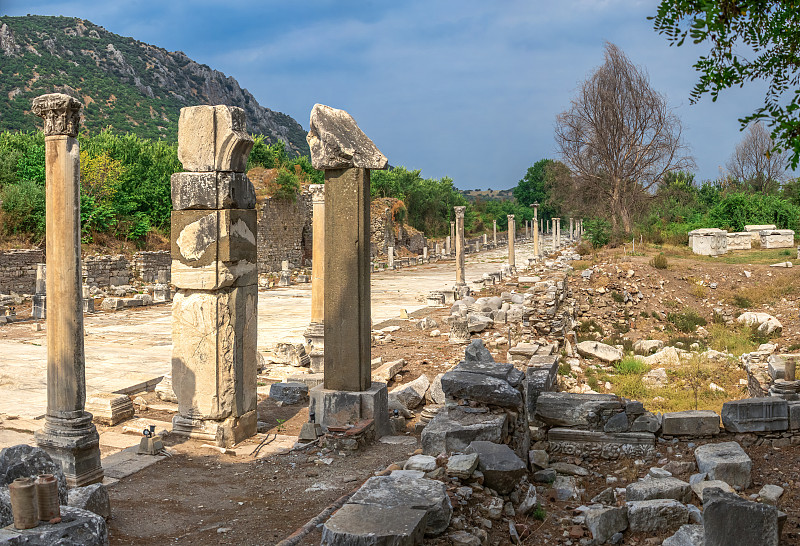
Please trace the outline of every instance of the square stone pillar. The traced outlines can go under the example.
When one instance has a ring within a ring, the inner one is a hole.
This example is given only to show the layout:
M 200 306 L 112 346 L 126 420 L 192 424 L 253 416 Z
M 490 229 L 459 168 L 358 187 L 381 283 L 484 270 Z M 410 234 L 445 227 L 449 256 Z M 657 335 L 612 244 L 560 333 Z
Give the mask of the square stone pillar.
M 172 384 L 178 400 L 178 414 L 173 419 L 173 433 L 230 446 L 256 434 L 257 322 L 256 212 L 254 189 L 244 171 L 253 140 L 246 131 L 243 109 L 226 106 L 196 106 L 181 109 L 178 130 L 178 157 L 186 171 L 172 174 L 171 185 L 173 209 L 171 217 L 172 264 L 171 279 L 176 288 L 172 311 Z
M 455 225 L 456 235 L 455 240 L 456 262 L 456 286 L 459 287 L 465 286 L 465 248 L 464 219 L 466 206 L 456 206 L 454 208 L 456 219 Z
M 394 246 L 388 246 L 387 249 L 387 254 L 388 268 L 393 270 L 395 267 Z
M 515 215 L 507 215 L 508 229 L 508 259 L 509 265 L 512 271 L 512 273 L 515 268 Z
M 311 368 L 314 373 L 319 373 L 323 371 L 324 340 L 324 301 L 325 241 L 325 217 L 324 184 L 311 184 L 309 188 L 312 204 L 312 298 L 311 321 L 304 335 L 311 348 L 310 354 Z
M 445 255 L 450 256 L 451 254 L 451 237 L 449 234 L 446 238 L 445 243 Z
M 497 221 L 495 218 L 493 221 L 493 244 L 496 249 L 497 246 Z
M 363 419 L 374 419 L 377 436 L 389 434 L 388 397 L 385 383 L 371 381 L 370 222 L 370 170 L 387 168 L 387 160 L 347 112 L 318 104 L 312 109 L 308 139 L 313 167 L 325 171 L 325 247 L 337 250 L 325 254 L 324 306 L 325 320 L 324 384 L 311 390 L 309 411 L 323 427 L 348 425 Z
M 80 156 L 77 135 L 82 104 L 68 95 L 55 93 L 39 96 L 32 101 L 32 112 L 44 119 L 45 147 L 47 265 L 50 272 L 45 281 L 49 308 L 47 315 L 47 409 L 43 428 L 35 433 L 36 444 L 49 454 L 61 467 L 69 487 L 78 487 L 102 481 L 104 474 L 100 461 L 99 436 L 92 422 L 92 414 L 85 411 L 86 394 L 81 262 L 80 189 Z
M 534 257 L 536 259 L 538 259 L 540 255 L 539 240 L 539 231 L 538 208 L 538 203 L 534 203 L 530 205 L 534 208 L 534 217 L 532 222 L 533 228 Z

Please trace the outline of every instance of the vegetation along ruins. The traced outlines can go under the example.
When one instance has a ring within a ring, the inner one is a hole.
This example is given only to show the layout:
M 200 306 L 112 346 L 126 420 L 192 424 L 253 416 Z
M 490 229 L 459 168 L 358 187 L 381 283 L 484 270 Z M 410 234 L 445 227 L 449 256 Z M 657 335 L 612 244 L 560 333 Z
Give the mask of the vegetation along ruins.
M 0 2 L 0 545 L 154 545 L 492 546 L 499 545 L 771 546 L 800 544 L 800 243 L 800 58 L 800 7 L 795 2 L 754 0 L 505 2 L 361 3 L 27 2 Z

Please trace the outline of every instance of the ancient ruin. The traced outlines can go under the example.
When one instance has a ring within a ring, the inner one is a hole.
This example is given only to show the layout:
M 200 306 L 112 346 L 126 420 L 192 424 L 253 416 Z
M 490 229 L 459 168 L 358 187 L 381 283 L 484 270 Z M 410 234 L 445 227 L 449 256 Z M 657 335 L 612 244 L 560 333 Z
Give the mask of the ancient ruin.
M 181 109 L 178 155 L 186 171 L 172 176 L 172 280 L 177 289 L 173 302 L 172 384 L 179 403 L 179 414 L 173 420 L 173 433 L 213 441 L 222 447 L 237 443 L 256 433 L 256 377 L 257 287 L 255 198 L 251 184 L 243 171 L 253 140 L 248 134 L 242 109 L 224 106 L 199 106 Z
M 50 272 L 46 279 L 49 308 L 47 315 L 47 411 L 43 428 L 36 435 L 37 445 L 46 451 L 60 466 L 69 485 L 75 487 L 88 485 L 103 480 L 103 470 L 100 461 L 99 438 L 90 414 L 85 411 L 86 394 L 80 244 L 80 159 L 77 138 L 82 103 L 65 94 L 49 94 L 35 98 L 31 110 L 44 119 L 47 189 L 47 262 Z

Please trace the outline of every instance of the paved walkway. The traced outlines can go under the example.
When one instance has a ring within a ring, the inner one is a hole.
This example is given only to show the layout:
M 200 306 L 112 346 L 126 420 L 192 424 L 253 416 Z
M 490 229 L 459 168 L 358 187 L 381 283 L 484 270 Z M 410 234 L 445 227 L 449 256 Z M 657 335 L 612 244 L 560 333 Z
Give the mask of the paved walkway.
M 85 339 L 87 391 L 122 392 L 141 389 L 141 385 L 155 382 L 170 371 L 171 345 L 171 306 L 167 304 L 157 305 L 114 312 L 101 312 L 85 316 Z M 46 331 L 33 331 L 30 322 L 5 325 L 0 331 L 0 413 L 31 420 L 46 412 Z M 451 287 L 455 281 L 455 261 L 449 260 L 387 272 L 372 273 L 372 314 L 374 323 L 399 317 L 402 309 L 411 312 L 425 306 L 427 294 L 431 291 Z M 267 351 L 278 341 L 303 341 L 303 332 L 309 323 L 311 283 L 259 292 L 259 351 Z M 466 266 L 466 281 L 479 278 L 482 274 L 498 270 L 507 257 L 507 248 L 467 255 Z M 516 242 L 516 260 L 518 265 L 533 255 L 533 244 Z

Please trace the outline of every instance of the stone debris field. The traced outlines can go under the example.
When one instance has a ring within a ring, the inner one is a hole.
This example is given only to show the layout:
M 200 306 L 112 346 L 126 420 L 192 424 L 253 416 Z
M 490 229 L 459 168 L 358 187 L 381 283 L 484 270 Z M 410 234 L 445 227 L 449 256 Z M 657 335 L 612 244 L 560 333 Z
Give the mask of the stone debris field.
M 310 188 L 314 240 L 311 274 L 283 260 L 277 282 L 260 272 L 256 197 L 244 168 L 252 145 L 243 109 L 226 106 L 200 106 L 181 109 L 177 153 L 185 171 L 172 175 L 171 252 L 81 262 L 78 218 L 48 202 L 48 236 L 61 243 L 34 272 L 17 251 L 5 258 L 17 276 L 35 275 L 36 284 L 0 298 L 0 545 L 103 544 L 456 545 L 652 545 L 677 546 L 800 544 L 800 469 L 800 384 L 795 371 L 800 349 L 800 320 L 788 286 L 795 281 L 791 264 L 732 264 L 705 258 L 794 246 L 794 234 L 768 226 L 750 226 L 741 234 L 708 229 L 690 233 L 690 250 L 671 258 L 670 268 L 656 266 L 651 252 L 595 251 L 583 240 L 583 220 L 574 218 L 518 224 L 509 215 L 509 232 L 466 240 L 463 207 L 455 207 L 450 236 L 438 241 L 413 233 L 415 253 L 380 236 L 384 248 L 374 253 L 369 200 L 370 170 L 386 168 L 388 161 L 347 112 L 316 104 L 308 137 L 314 167 L 325 172 L 325 184 Z M 35 99 L 33 111 L 44 119 L 47 153 L 64 168 L 48 170 L 48 180 L 74 199 L 77 194 L 79 101 L 54 93 Z M 19 479 L 54 474 L 61 515 L 29 529 L 20 525 Z M 774 284 L 778 297 L 756 298 Z M 752 298 L 748 305 L 731 304 L 736 295 Z M 749 245 L 758 236 L 762 250 Z

